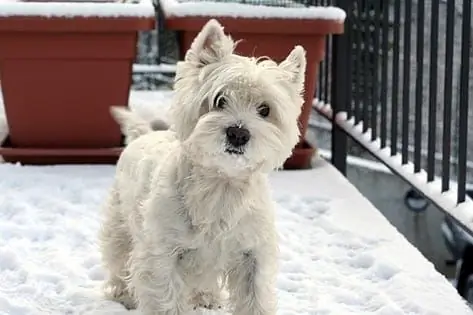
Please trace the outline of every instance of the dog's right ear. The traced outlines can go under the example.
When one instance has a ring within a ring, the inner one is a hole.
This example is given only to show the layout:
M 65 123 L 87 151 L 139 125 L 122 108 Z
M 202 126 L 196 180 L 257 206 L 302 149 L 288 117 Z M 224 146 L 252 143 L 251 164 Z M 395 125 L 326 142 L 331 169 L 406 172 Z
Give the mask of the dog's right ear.
M 224 33 L 222 25 L 216 19 L 211 19 L 205 24 L 200 32 L 195 38 L 185 56 L 185 60 L 194 64 L 199 67 L 219 61 L 224 58 L 224 57 L 233 53 L 234 43 L 232 39 Z

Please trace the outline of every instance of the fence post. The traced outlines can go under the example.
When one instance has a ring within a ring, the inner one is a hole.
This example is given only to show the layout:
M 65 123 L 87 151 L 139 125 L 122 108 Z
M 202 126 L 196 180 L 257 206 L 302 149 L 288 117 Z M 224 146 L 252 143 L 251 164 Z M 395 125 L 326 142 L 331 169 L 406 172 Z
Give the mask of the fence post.
M 332 75 L 331 98 L 331 103 L 333 111 L 331 142 L 331 148 L 332 152 L 331 159 L 332 164 L 344 175 L 346 175 L 347 141 L 347 134 L 336 124 L 335 119 L 336 115 L 340 112 L 346 111 L 349 107 L 348 101 L 350 100 L 349 93 L 351 93 L 351 84 L 345 72 L 348 68 L 351 49 L 350 50 L 348 38 L 345 34 L 340 35 L 333 35 L 332 46 L 332 62 L 331 69 Z M 345 22 L 345 31 L 348 27 L 347 24 L 351 22 L 351 0 L 336 0 L 335 5 L 346 11 L 347 15 Z

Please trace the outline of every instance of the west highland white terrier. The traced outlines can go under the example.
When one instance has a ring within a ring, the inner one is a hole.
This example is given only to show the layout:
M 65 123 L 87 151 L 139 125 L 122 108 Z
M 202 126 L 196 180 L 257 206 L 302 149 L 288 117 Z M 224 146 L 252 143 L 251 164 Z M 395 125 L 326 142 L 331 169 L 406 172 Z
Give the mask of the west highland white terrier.
M 212 309 L 228 306 L 233 314 L 243 315 L 276 314 L 277 302 L 276 281 L 278 270 L 278 241 L 273 203 L 268 182 L 268 173 L 282 166 L 299 140 L 298 117 L 301 111 L 306 63 L 305 50 L 297 45 L 280 64 L 269 59 L 244 57 L 234 54 L 235 42 L 223 32 L 223 27 L 215 20 L 210 20 L 195 38 L 183 61 L 177 64 L 174 99 L 170 111 L 170 129 L 165 131 L 152 131 L 151 127 L 143 125 L 134 113 L 120 107 L 112 108 L 113 115 L 124 131 L 129 143 L 119 158 L 114 182 L 105 209 L 105 217 L 100 237 L 103 260 L 109 275 L 105 285 L 108 297 L 130 308 L 137 308 L 145 315 L 179 315 L 200 307 Z

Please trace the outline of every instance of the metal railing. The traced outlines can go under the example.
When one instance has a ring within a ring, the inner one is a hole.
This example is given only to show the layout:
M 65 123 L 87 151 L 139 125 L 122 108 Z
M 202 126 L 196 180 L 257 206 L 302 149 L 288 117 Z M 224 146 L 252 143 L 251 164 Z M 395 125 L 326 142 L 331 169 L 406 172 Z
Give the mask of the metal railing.
M 472 212 L 473 204 L 466 194 L 467 182 L 472 179 L 473 171 L 466 158 L 473 156 L 473 139 L 468 124 L 473 115 L 469 109 L 470 97 L 473 89 L 472 52 L 471 0 L 447 0 L 443 1 L 427 0 L 393 0 L 389 1 L 367 0 L 338 0 L 326 2 L 342 8 L 347 12 L 345 34 L 333 37 L 327 44 L 327 55 L 319 68 L 319 84 L 314 108 L 332 122 L 332 163 L 344 174 L 346 170 L 347 146 L 347 135 L 353 139 L 460 224 L 469 232 L 473 234 Z

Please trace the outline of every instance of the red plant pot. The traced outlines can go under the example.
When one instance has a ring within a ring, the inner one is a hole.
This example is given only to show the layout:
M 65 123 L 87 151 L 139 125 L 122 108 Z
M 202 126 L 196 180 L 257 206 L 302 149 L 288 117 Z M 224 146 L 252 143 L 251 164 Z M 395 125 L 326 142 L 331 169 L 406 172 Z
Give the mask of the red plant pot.
M 305 135 L 308 125 L 315 90 L 319 63 L 323 60 L 325 52 L 325 43 L 327 35 L 344 33 L 344 20 L 283 18 L 257 18 L 206 16 L 176 16 L 166 15 L 165 27 L 179 32 L 181 59 L 185 54 L 195 37 L 206 22 L 211 18 L 215 18 L 224 26 L 224 30 L 236 40 L 242 39 L 236 49 L 237 53 L 248 56 L 267 56 L 279 62 L 285 59 L 295 45 L 301 45 L 307 50 L 307 68 L 305 82 L 305 100 L 299 120 L 301 135 L 300 143 L 294 149 L 293 154 L 284 164 L 284 169 L 301 169 L 310 167 L 315 150 L 305 139 Z
M 33 164 L 92 163 L 113 163 L 119 157 L 116 148 L 120 146 L 122 137 L 119 128 L 109 114 L 109 107 L 113 105 L 124 105 L 128 103 L 132 74 L 132 65 L 136 55 L 137 31 L 153 29 L 155 21 L 153 16 L 145 17 L 122 16 L 118 17 L 91 17 L 77 16 L 73 17 L 13 16 L 4 16 L 0 14 L 0 77 L 9 132 L 8 139 L 0 149 L 0 153 L 6 161 Z

